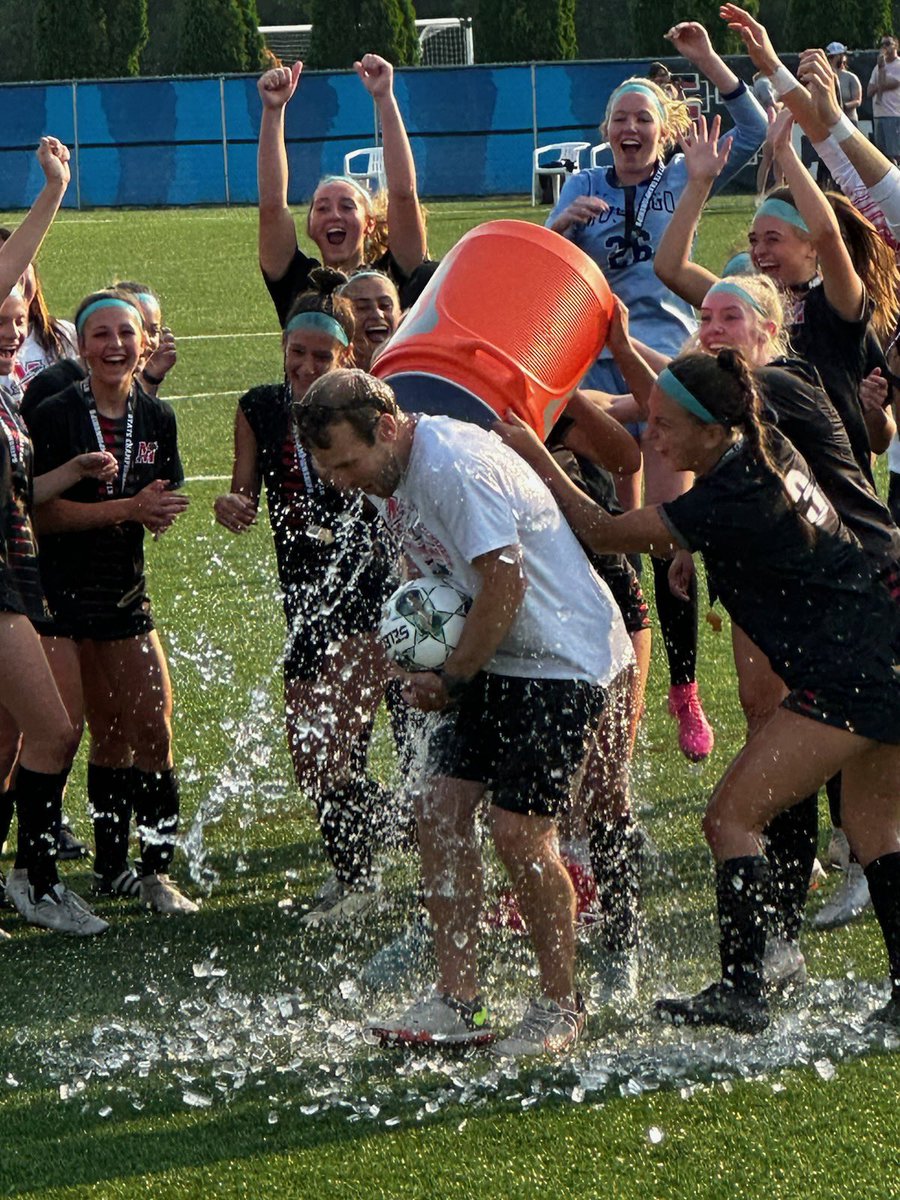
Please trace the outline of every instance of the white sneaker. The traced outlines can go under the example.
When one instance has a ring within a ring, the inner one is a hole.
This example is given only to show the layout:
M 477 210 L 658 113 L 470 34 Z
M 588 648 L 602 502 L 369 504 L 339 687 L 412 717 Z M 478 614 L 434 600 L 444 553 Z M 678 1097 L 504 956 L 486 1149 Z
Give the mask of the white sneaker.
M 763 960 L 763 976 L 765 987 L 769 993 L 783 992 L 805 983 L 807 979 L 805 959 L 797 943 L 783 938 L 769 937 L 766 942 L 765 952 Z
M 165 915 L 189 915 L 199 912 L 199 906 L 182 893 L 167 874 L 149 874 L 140 880 L 140 899 L 142 904 L 156 912 Z
M 813 927 L 821 930 L 841 927 L 858 918 L 871 903 L 868 885 L 863 869 L 857 861 L 850 861 L 846 876 L 839 891 L 816 913 L 811 922 Z
M 5 889 L 7 898 L 13 906 L 20 914 L 24 915 L 23 906 L 28 903 L 28 873 L 26 868 L 14 868 L 9 871 L 6 880 Z
M 554 1001 L 544 998 L 532 999 L 520 1023 L 510 1035 L 495 1044 L 492 1052 L 500 1057 L 516 1057 L 549 1053 L 558 1053 L 575 1044 L 584 1027 L 586 1017 L 583 999 L 579 994 L 577 1001 L 578 1007 L 575 1011 L 564 1009 Z
M 93 936 L 105 933 L 109 928 L 109 924 L 95 914 L 83 900 L 60 883 L 56 883 L 49 891 L 39 897 L 35 897 L 33 890 L 29 887 L 26 901 L 22 907 L 16 906 L 27 922 L 40 927 L 76 936 Z
M 830 867 L 844 871 L 848 870 L 850 861 L 850 847 L 846 836 L 841 828 L 833 828 L 828 848 L 826 860 Z
M 400 1045 L 485 1045 L 494 1038 L 486 1005 L 480 997 L 469 1003 L 435 991 L 416 1001 L 396 1017 L 370 1021 L 365 1028 L 366 1033 L 382 1042 Z
M 323 888 L 313 905 L 302 917 L 301 923 L 308 926 L 313 926 L 352 920 L 360 916 L 376 902 L 377 895 L 374 889 L 355 891 L 349 890 L 335 878 L 335 887 Z

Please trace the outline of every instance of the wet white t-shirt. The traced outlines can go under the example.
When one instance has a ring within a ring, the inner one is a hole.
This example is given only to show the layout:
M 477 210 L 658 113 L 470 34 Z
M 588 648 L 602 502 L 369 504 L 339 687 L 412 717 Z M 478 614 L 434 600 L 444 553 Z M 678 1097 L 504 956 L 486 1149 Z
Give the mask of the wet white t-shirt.
M 512 545 L 521 556 L 526 582 L 525 595 L 511 627 L 486 669 L 489 673 L 528 678 L 581 679 L 608 685 L 634 657 L 619 610 L 606 585 L 595 573 L 544 482 L 496 436 L 476 426 L 441 416 L 419 416 L 407 471 L 390 500 L 374 500 L 398 545 L 425 575 L 449 576 L 471 595 L 476 595 L 481 579 L 471 563 L 481 555 Z
M 71 322 L 57 319 L 55 323 L 64 351 L 62 355 L 52 355 L 37 341 L 31 328 L 16 357 L 16 375 L 24 387 L 38 373 L 61 358 L 78 358 L 75 327 Z

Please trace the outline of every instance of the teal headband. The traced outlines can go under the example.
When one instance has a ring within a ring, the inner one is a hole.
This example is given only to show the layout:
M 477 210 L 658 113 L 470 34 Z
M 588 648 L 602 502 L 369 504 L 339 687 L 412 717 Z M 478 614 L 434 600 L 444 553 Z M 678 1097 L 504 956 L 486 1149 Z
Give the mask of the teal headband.
M 781 199 L 771 197 L 766 199 L 760 204 L 754 216 L 754 220 L 761 216 L 771 216 L 790 224 L 809 234 L 809 229 L 805 221 L 795 206 Z
M 143 329 L 143 318 L 133 303 L 117 297 L 101 297 L 91 303 L 79 314 L 76 325 L 77 333 L 81 333 L 87 319 L 95 312 L 104 307 L 119 307 L 130 310 L 137 318 L 140 328 Z
M 706 424 L 717 424 L 721 423 L 693 395 L 677 378 L 668 368 L 664 368 L 657 377 L 657 385 L 671 398 Z
M 300 328 L 327 333 L 345 347 L 349 345 L 348 335 L 340 323 L 332 316 L 323 312 L 315 311 L 305 311 L 297 314 L 289 320 L 284 329 L 285 336 Z
M 626 82 L 615 89 L 611 97 L 608 111 L 611 113 L 616 97 L 623 94 L 633 92 L 646 96 L 654 103 L 660 119 L 661 124 L 665 126 L 667 122 L 666 112 L 660 99 L 650 87 L 638 82 Z
M 392 284 L 390 277 L 380 270 L 374 269 L 355 271 L 337 290 L 338 294 L 343 294 L 348 286 L 352 283 L 358 280 L 368 278 L 375 278 L 383 281 Z
M 726 293 L 731 294 L 750 306 L 761 316 L 766 318 L 767 314 L 761 304 L 745 289 L 738 284 L 729 281 L 721 280 L 709 289 L 707 295 Z
M 142 303 L 154 306 L 159 308 L 159 302 L 156 296 L 150 293 L 144 292 L 136 293 L 137 297 Z

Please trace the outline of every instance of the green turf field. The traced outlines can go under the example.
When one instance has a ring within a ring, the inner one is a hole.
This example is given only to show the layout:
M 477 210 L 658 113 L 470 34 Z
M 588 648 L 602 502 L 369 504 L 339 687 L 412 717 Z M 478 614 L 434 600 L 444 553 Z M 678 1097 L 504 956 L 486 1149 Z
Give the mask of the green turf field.
M 307 806 L 292 788 L 279 711 L 281 614 L 266 523 L 237 540 L 213 523 L 211 505 L 230 469 L 230 430 L 237 394 L 280 373 L 272 310 L 256 269 L 253 210 L 64 213 L 47 242 L 40 265 L 53 312 L 67 316 L 84 293 L 122 276 L 155 286 L 179 341 L 179 363 L 165 389 L 176 407 L 192 508 L 147 554 L 158 621 L 170 653 L 176 697 L 176 750 L 183 787 L 186 850 L 174 870 L 205 896 L 200 916 L 184 921 L 152 919 L 125 901 L 97 906 L 114 924 L 108 936 L 85 945 L 28 927 L 6 911 L 0 1003 L 0 1195 L 63 1197 L 467 1197 L 778 1198 L 898 1197 L 900 1041 L 874 1037 L 862 1023 L 884 984 L 885 960 L 872 914 L 847 929 L 803 938 L 813 984 L 759 1039 L 713 1033 L 695 1038 L 657 1027 L 648 1009 L 661 988 L 690 988 L 707 980 L 715 959 L 711 865 L 698 828 L 705 798 L 743 736 L 727 637 L 703 623 L 699 677 L 719 741 L 710 762 L 694 769 L 680 756 L 666 708 L 663 655 L 655 656 L 634 788 L 641 816 L 660 853 L 648 876 L 646 953 L 639 1004 L 626 1012 L 594 1011 L 585 1040 L 569 1061 L 519 1068 L 474 1058 L 389 1053 L 363 1045 L 357 1029 L 374 1002 L 355 982 L 360 964 L 400 927 L 413 902 L 414 870 L 399 858 L 388 863 L 388 901 L 373 919 L 334 934 L 301 929 L 298 915 L 325 871 Z M 485 970 L 501 1025 L 516 1016 L 533 980 L 530 956 L 519 942 L 498 934 L 484 942 Z M 492 216 L 541 219 L 545 213 L 515 202 L 465 202 L 431 205 L 431 250 L 443 254 L 468 227 Z M 699 257 L 717 268 L 737 245 L 751 208 L 743 199 L 716 200 L 701 229 Z M 77 830 L 88 836 L 81 762 L 73 773 L 67 806 Z M 389 738 L 378 734 L 377 769 L 387 779 L 392 769 Z M 66 881 L 86 892 L 87 869 L 67 864 Z

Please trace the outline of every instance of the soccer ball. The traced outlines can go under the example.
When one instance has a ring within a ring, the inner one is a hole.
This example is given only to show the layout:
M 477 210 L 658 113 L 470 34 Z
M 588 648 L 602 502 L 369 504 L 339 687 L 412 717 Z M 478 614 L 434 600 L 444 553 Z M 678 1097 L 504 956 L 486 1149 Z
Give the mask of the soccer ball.
M 459 643 L 467 611 L 471 607 L 472 599 L 449 580 L 431 577 L 414 579 L 405 583 L 388 599 L 383 609 L 379 637 L 389 658 L 407 672 L 439 670 Z

